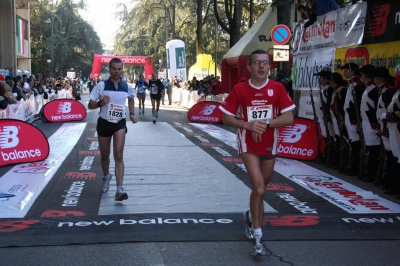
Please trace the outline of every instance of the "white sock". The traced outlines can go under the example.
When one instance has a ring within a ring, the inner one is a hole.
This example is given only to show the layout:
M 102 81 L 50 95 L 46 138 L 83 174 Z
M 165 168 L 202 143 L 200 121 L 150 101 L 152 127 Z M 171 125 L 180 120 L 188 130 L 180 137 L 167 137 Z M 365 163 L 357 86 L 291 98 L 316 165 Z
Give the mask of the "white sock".
M 260 241 L 262 237 L 262 232 L 261 228 L 256 228 L 258 229 L 254 229 L 253 233 L 256 240 L 256 242 L 260 242 Z
M 121 193 L 122 191 L 123 193 L 123 187 L 121 186 L 117 186 L 117 192 Z
M 154 115 L 153 120 L 155 120 L 156 119 Z

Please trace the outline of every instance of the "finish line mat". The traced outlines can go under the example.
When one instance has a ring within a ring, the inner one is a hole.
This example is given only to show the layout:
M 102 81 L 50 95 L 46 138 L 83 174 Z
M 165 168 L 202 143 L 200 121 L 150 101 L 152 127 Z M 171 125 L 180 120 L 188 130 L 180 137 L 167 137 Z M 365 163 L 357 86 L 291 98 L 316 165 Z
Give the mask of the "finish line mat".
M 57 160 L 60 166 L 38 192 L 36 199 L 26 196 L 17 206 L 25 206 L 26 214 L 22 215 L 19 209 L 10 207 L 11 197 L 0 198 L 0 247 L 130 242 L 139 241 L 247 241 L 244 231 L 243 211 L 248 209 L 250 184 L 242 162 L 237 153 L 235 135 L 215 125 L 156 122 L 155 126 L 151 122 L 127 123 L 128 130 L 124 154 L 125 170 L 124 187 L 129 196 L 127 201 L 115 202 L 115 176 L 110 184 L 110 191 L 101 194 L 102 175 L 94 115 L 89 114 L 81 135 L 75 139 L 76 144 L 67 144 L 72 149 L 65 158 Z M 297 161 L 278 158 L 271 183 L 266 187 L 265 212 L 263 223 L 264 240 L 289 240 L 400 239 L 400 207 L 397 202 L 389 201 L 342 180 Z M 3 176 L 0 180 L 0 191 L 10 194 L 9 188 L 2 183 Z M 25 181 L 40 173 L 27 170 Z M 110 173 L 114 172 L 115 164 L 111 162 Z M 17 175 L 12 168 L 6 175 Z

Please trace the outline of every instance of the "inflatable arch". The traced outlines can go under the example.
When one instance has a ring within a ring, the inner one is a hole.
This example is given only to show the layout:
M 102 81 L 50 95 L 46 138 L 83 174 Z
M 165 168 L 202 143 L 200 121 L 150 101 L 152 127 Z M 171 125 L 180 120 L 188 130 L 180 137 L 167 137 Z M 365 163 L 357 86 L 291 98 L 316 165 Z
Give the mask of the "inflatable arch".
M 92 78 L 96 78 L 100 76 L 101 67 L 104 63 L 108 65 L 110 60 L 115 57 L 120 58 L 125 65 L 144 65 L 144 75 L 146 80 L 152 79 L 151 78 L 151 76 L 153 72 L 153 60 L 151 57 L 143 56 L 114 56 L 104 55 L 94 54 L 94 58 L 91 75 L 90 77 Z

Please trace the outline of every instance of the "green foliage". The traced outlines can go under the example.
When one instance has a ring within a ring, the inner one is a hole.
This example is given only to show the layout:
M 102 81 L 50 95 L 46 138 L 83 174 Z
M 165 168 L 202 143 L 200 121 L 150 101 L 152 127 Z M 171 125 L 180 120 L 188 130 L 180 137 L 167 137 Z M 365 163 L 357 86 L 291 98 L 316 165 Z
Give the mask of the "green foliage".
M 82 76 L 89 76 L 91 69 L 94 53 L 103 53 L 100 39 L 92 26 L 79 15 L 78 10 L 85 7 L 85 1 L 62 0 L 58 1 L 45 0 L 31 1 L 31 53 L 33 58 L 41 58 L 52 59 L 52 63 L 47 67 L 47 75 L 57 76 L 60 75 L 66 75 L 66 69 L 73 68 L 78 71 L 82 71 Z M 42 60 L 32 60 L 32 73 L 44 73 L 44 66 Z M 51 3 L 54 2 L 54 7 Z

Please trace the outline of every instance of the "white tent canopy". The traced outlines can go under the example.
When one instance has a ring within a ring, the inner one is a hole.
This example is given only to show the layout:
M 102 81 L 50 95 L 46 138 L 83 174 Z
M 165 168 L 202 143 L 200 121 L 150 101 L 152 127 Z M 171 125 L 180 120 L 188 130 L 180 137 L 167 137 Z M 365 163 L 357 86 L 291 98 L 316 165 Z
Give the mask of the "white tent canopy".
M 225 55 L 223 59 L 232 58 L 237 57 L 243 55 L 250 55 L 252 51 L 258 49 L 262 49 L 267 50 L 275 45 L 272 41 L 269 41 L 272 29 L 277 25 L 277 9 L 269 7 L 261 16 L 256 22 L 245 34 Z M 293 21 L 294 17 L 295 6 L 292 4 L 291 15 L 291 21 Z

